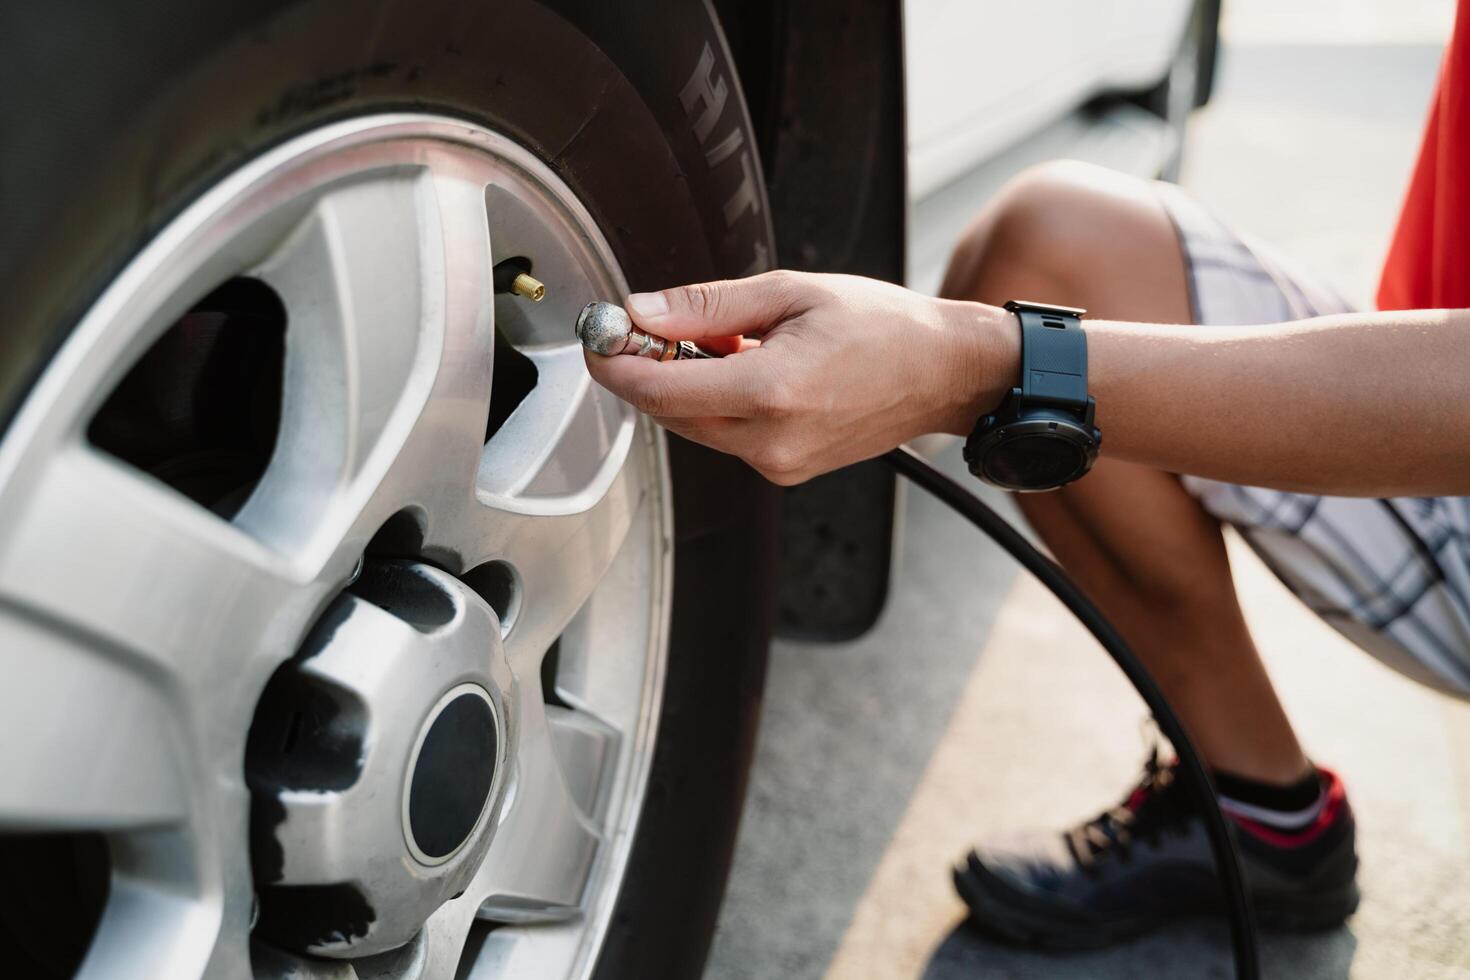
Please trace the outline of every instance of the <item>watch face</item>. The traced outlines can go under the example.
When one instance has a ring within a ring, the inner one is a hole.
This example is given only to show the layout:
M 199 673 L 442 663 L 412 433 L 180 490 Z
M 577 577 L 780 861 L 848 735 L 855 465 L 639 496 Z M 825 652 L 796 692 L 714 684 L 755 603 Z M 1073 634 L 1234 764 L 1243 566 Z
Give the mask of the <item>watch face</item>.
M 1068 482 L 1085 470 L 1088 462 L 1086 454 L 1078 444 L 1066 438 L 1040 434 L 1014 437 L 995 447 L 984 457 L 985 478 L 1004 487 L 1022 490 L 1050 489 Z

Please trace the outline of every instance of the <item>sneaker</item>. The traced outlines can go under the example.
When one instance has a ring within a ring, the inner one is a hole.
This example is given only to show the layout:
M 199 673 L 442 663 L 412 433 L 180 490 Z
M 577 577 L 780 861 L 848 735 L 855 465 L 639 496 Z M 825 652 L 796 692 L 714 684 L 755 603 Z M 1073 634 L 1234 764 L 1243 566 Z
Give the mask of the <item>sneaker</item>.
M 1094 949 L 1138 936 L 1179 918 L 1223 913 L 1223 900 L 1205 830 L 1176 771 L 1177 762 L 1161 766 L 1155 754 L 1146 765 L 1143 778 L 1123 804 L 1065 833 L 1024 838 L 1009 846 L 976 848 L 954 872 L 955 887 L 971 909 L 970 923 L 982 933 L 1005 942 L 1055 949 Z M 1339 777 L 1319 767 L 1326 799 L 1320 813 L 1309 826 L 1286 833 L 1239 815 L 1229 814 L 1260 927 L 1302 931 L 1338 927 L 1357 907 L 1355 823 Z

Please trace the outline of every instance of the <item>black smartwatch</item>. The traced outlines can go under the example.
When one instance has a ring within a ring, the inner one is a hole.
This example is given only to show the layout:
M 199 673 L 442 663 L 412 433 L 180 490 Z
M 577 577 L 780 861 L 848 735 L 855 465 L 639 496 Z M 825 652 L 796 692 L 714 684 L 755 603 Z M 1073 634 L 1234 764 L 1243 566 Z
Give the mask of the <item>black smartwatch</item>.
M 1080 322 L 1085 310 L 1014 300 L 1004 306 L 1019 318 L 1022 340 L 1020 387 L 1011 390 L 994 413 L 981 418 L 964 445 L 964 457 L 972 473 L 987 482 L 1011 491 L 1043 491 L 1058 488 L 1085 475 L 1096 460 L 1102 435 L 1094 425 L 1095 403 L 1088 393 L 1086 335 Z

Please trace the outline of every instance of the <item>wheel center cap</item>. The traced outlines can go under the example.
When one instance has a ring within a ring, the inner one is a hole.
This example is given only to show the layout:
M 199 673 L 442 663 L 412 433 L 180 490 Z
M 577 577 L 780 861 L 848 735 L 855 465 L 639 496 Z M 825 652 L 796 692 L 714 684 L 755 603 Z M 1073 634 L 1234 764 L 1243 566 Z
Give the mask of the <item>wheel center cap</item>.
M 502 646 L 500 624 L 493 610 L 469 588 L 441 570 L 409 562 L 372 562 L 358 581 L 327 610 L 297 655 L 279 669 L 262 694 L 247 745 L 247 775 L 252 794 L 252 862 L 260 910 L 256 935 L 286 949 L 326 956 L 356 957 L 389 950 L 410 941 L 437 907 L 466 889 L 490 843 L 515 734 L 514 686 Z
M 490 796 L 495 776 L 498 741 L 498 724 L 493 700 L 484 687 L 468 682 L 447 692 L 431 713 L 410 764 L 410 778 L 406 781 L 403 818 L 407 844 L 416 859 L 429 866 L 444 863 L 469 839 Z

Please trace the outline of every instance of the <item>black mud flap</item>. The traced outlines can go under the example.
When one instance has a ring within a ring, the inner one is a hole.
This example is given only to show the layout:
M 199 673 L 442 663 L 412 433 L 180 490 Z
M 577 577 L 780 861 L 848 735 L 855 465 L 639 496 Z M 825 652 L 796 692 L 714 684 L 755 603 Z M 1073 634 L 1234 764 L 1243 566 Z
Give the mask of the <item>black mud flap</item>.
M 862 275 L 894 282 L 903 282 L 907 202 L 901 5 L 890 0 L 855 0 L 841 5 L 781 3 L 777 0 L 717 0 L 760 143 L 774 222 L 779 265 L 793 269 Z M 847 468 L 786 491 L 782 527 L 782 560 L 777 595 L 777 632 L 784 636 L 834 641 L 854 638 L 875 625 L 886 599 L 893 553 L 895 477 L 876 461 Z

